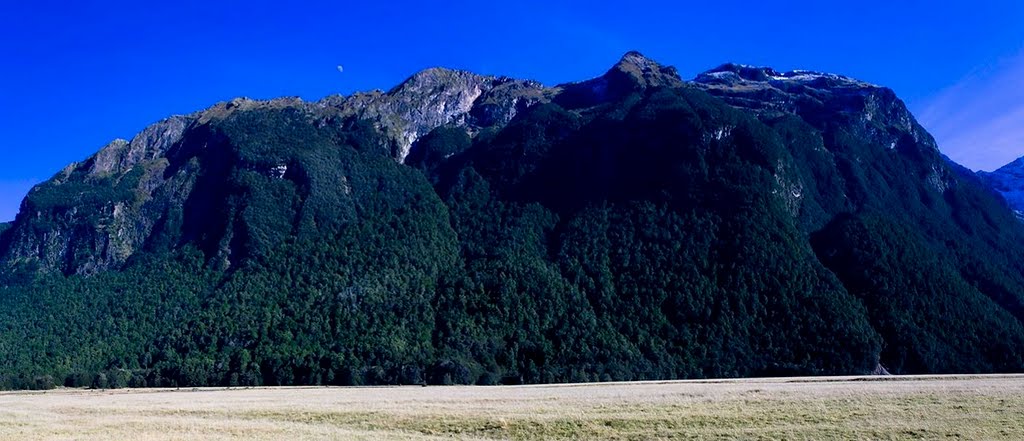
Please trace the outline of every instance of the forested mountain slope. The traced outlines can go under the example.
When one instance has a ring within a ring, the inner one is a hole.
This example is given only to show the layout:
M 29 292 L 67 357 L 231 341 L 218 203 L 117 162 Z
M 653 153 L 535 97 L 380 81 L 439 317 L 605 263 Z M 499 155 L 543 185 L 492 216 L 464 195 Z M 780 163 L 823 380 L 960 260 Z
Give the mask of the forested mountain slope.
M 1024 371 L 1024 280 L 1021 225 L 998 196 L 954 171 L 893 91 L 837 75 L 726 64 L 686 82 L 673 70 L 632 51 L 600 78 L 560 86 L 440 69 L 423 71 L 390 91 L 332 97 L 313 103 L 292 99 L 235 101 L 159 122 L 129 141 L 116 141 L 32 190 L 11 227 L 0 227 L 0 386 L 43 387 L 56 384 L 112 386 L 550 382 L 872 372 L 880 363 L 895 373 Z

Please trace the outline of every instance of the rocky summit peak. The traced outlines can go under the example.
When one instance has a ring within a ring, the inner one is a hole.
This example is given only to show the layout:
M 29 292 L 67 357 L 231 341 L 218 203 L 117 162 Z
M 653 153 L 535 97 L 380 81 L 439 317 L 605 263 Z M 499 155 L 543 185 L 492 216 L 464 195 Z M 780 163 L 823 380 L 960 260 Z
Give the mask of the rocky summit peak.
M 458 126 L 473 132 L 483 127 L 502 126 L 513 118 L 522 109 L 548 99 L 546 88 L 537 82 L 484 75 L 462 70 L 433 67 L 418 72 L 385 93 L 355 94 L 348 98 L 337 96 L 322 100 L 321 104 L 335 108 L 343 115 L 370 121 L 393 141 L 392 155 L 399 163 L 405 160 L 414 142 L 439 126 Z
M 783 75 L 771 67 L 755 66 L 732 63 L 725 63 L 700 75 L 707 75 L 713 77 L 728 77 L 734 75 L 742 80 L 764 82 Z
M 420 71 L 411 76 L 406 80 L 391 90 L 389 93 L 394 93 L 409 89 L 418 90 L 428 90 L 438 88 L 456 87 L 468 85 L 476 85 L 483 84 L 490 81 L 490 77 L 477 74 L 467 71 L 438 67 L 432 67 Z
M 627 66 L 634 67 L 641 70 L 651 71 L 655 71 L 661 68 L 661 65 L 657 62 L 645 56 L 641 53 L 637 51 L 629 51 L 623 55 L 617 65 L 618 66 Z
M 682 85 L 682 81 L 676 69 L 671 66 L 664 66 L 636 51 L 630 51 L 623 55 L 619 62 L 614 65 L 605 76 L 606 78 L 617 76 L 621 77 L 624 75 L 639 87 L 676 86 Z
M 742 84 L 755 86 L 759 83 L 765 85 L 792 84 L 802 84 L 814 87 L 878 87 L 869 83 L 841 75 L 807 70 L 794 70 L 786 72 L 781 72 L 769 67 L 730 63 L 726 63 L 699 75 L 693 81 L 697 83 L 706 84 L 735 85 Z
M 585 81 L 561 85 L 557 87 L 562 91 L 556 102 L 567 108 L 578 108 L 587 107 L 617 99 L 628 94 L 650 88 L 661 87 L 681 87 L 685 85 L 674 66 L 664 66 L 636 51 L 630 51 L 623 55 L 619 61 L 614 65 L 602 76 Z

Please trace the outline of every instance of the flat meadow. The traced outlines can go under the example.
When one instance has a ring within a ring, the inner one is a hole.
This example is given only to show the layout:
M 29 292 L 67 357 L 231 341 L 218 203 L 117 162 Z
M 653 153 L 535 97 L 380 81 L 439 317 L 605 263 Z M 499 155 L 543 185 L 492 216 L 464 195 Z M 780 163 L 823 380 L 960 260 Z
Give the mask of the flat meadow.
M 334 439 L 396 440 L 466 439 L 470 440 L 585 439 L 647 440 L 686 439 L 818 440 L 823 439 L 951 439 L 1024 440 L 1024 375 L 980 375 L 966 376 L 828 377 L 500 386 L 311 387 L 89 390 L 63 389 L 40 392 L 0 392 L 0 439 L 9 440 L 311 440 Z

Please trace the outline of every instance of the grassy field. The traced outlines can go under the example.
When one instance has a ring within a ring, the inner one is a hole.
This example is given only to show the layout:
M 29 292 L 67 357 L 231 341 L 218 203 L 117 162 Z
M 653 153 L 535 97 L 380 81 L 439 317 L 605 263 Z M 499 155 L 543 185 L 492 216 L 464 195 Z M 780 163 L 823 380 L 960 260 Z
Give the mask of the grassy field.
M 879 439 L 1024 439 L 1024 376 L 996 375 L 990 376 L 866 377 L 802 378 L 481 387 L 284 388 L 147 390 L 68 390 L 0 393 L 0 439 L 122 440 L 237 439 L 373 439 L 756 439 L 760 440 Z

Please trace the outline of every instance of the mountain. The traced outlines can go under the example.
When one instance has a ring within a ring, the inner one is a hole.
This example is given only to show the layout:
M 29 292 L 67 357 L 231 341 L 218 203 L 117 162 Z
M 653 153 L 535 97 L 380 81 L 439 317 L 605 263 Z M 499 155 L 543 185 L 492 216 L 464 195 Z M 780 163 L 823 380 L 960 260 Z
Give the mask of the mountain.
M 417 74 L 385 94 L 379 91 L 347 97 L 333 96 L 312 104 L 293 98 L 259 101 L 240 98 L 190 115 L 172 117 L 148 127 L 129 141 L 116 139 L 84 162 L 69 165 L 52 179 L 32 190 L 0 259 L 10 267 L 29 262 L 36 271 L 89 274 L 120 267 L 137 251 L 155 247 L 155 241 L 170 246 L 197 240 L 208 249 L 223 249 L 222 260 L 230 264 L 232 232 L 223 229 L 234 220 L 228 213 L 215 213 L 226 194 L 210 194 L 225 191 L 230 185 L 220 173 L 239 166 L 262 176 L 292 181 L 313 178 L 302 174 L 308 172 L 299 164 L 290 173 L 287 152 L 261 151 L 263 140 L 248 138 L 246 124 L 260 124 L 266 115 L 277 142 L 308 141 L 330 143 L 350 138 L 361 130 L 375 132 L 362 141 L 373 144 L 358 147 L 403 160 L 413 140 L 442 125 L 454 125 L 474 131 L 505 124 L 520 110 L 544 99 L 550 92 L 534 82 L 482 76 L 444 69 L 430 69 Z M 231 130 L 251 146 L 236 147 L 225 130 Z M 207 230 L 212 215 L 223 231 Z M 310 151 L 313 156 L 325 153 Z
M 992 172 L 987 172 L 981 171 L 977 173 L 978 177 L 985 183 L 1001 195 L 1010 207 L 1019 216 L 1024 217 L 1024 156 Z
M 1024 229 L 999 197 L 944 159 L 932 139 L 891 90 L 838 75 L 726 64 L 685 82 L 675 70 L 632 51 L 598 78 L 548 87 L 536 82 L 436 68 L 422 71 L 393 89 L 306 102 L 293 98 L 260 101 L 240 99 L 158 122 L 128 141 L 116 140 L 85 161 L 70 165 L 28 194 L 15 220 L 0 237 L 0 387 L 133 386 L 550 382 L 805 374 L 898 373 L 997 372 L 1024 370 L 1024 257 L 1019 249 Z

